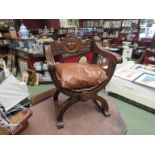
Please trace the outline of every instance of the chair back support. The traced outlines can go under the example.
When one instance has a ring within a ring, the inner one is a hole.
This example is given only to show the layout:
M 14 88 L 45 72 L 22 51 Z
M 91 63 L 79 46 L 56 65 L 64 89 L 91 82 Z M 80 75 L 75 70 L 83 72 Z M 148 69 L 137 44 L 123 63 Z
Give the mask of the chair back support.
M 89 62 L 91 62 L 93 56 L 92 49 L 92 40 L 90 39 L 81 39 L 77 37 L 73 36 L 67 36 L 66 38 L 60 41 L 56 41 L 48 42 L 44 44 L 44 49 L 46 57 L 47 62 L 49 63 L 49 62 L 53 64 L 55 61 L 64 62 L 65 59 L 73 58 L 78 57 L 89 55 L 90 58 Z M 73 62 L 75 62 L 74 59 L 70 61 Z
M 75 36 L 67 36 L 66 38 L 61 41 L 52 41 L 51 43 L 51 47 L 54 53 L 55 52 L 62 51 L 63 49 L 63 52 L 67 52 L 72 53 L 80 51 L 90 51 L 92 47 L 92 41 L 91 39 L 87 39 L 83 40 Z

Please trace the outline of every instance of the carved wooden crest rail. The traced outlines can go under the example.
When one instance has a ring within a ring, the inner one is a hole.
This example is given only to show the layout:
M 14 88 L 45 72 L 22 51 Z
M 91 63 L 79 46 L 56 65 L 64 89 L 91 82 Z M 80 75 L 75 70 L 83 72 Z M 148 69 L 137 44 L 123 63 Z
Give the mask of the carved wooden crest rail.
M 83 40 L 75 36 L 67 36 L 62 42 L 60 41 L 55 41 L 51 42 L 51 48 L 54 50 L 65 50 L 67 52 L 74 52 L 86 50 L 90 50 L 92 46 L 92 40 L 88 39 Z

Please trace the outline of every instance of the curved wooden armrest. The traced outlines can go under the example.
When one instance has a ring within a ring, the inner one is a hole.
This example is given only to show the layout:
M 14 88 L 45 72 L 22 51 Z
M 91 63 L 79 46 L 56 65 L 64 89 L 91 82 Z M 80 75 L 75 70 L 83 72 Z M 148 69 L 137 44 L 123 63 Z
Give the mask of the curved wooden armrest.
M 50 43 L 44 43 L 44 47 L 45 55 L 47 63 L 47 64 L 52 66 L 55 65 L 55 62 L 53 54 L 51 50 Z
M 116 64 L 118 64 L 122 63 L 123 60 L 121 55 L 117 53 L 113 53 L 115 52 L 111 53 L 112 54 L 116 57 L 115 58 Z
M 51 63 L 48 63 L 48 69 L 51 71 L 55 71 L 55 65 Z
M 115 64 L 117 64 L 122 63 L 122 59 L 121 55 L 118 54 L 110 51 L 104 48 L 101 43 L 100 38 L 98 36 L 94 36 L 94 47 L 95 51 L 93 52 L 95 52 L 102 55 L 104 57 L 108 59 L 114 63 Z
M 111 52 L 103 47 L 100 42 L 95 42 L 94 45 L 96 48 L 95 47 L 96 50 L 94 51 L 106 58 L 113 62 L 115 64 L 117 64 L 122 63 L 122 59 L 121 55 L 117 54 L 118 53 Z

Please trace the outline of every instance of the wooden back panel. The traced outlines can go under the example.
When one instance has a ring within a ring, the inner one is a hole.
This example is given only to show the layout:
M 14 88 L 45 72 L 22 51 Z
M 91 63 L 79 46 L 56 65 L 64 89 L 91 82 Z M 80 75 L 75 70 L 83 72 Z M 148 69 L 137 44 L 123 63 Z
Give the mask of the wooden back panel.
M 78 57 L 85 56 L 87 57 L 87 61 L 88 59 L 88 54 L 89 56 L 89 59 L 93 59 L 91 58 L 94 57 L 89 55 L 93 55 L 92 53 L 93 49 L 92 50 L 93 45 L 93 41 L 90 39 L 81 39 L 75 36 L 71 35 L 66 37 L 63 40 L 59 41 L 55 41 L 49 42 L 44 44 L 44 49 L 46 57 L 47 62 L 50 63 L 55 64 L 55 61 L 63 62 L 73 58 L 73 59 Z M 91 62 L 90 60 L 88 61 Z
M 63 51 L 67 52 L 72 53 L 80 51 L 91 51 L 92 49 L 92 40 L 90 39 L 81 39 L 75 36 L 71 36 L 73 35 L 69 36 L 65 37 L 66 38 L 60 41 L 52 41 L 51 44 L 51 48 L 54 53 L 56 52 Z

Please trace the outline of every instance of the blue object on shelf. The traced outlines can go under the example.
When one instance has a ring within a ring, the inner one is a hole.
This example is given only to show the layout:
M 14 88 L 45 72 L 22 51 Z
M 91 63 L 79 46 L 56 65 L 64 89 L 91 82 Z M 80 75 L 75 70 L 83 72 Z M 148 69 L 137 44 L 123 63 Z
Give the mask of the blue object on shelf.
M 29 34 L 27 29 L 25 25 L 23 23 L 20 27 L 19 33 L 21 38 L 23 39 L 27 39 Z

